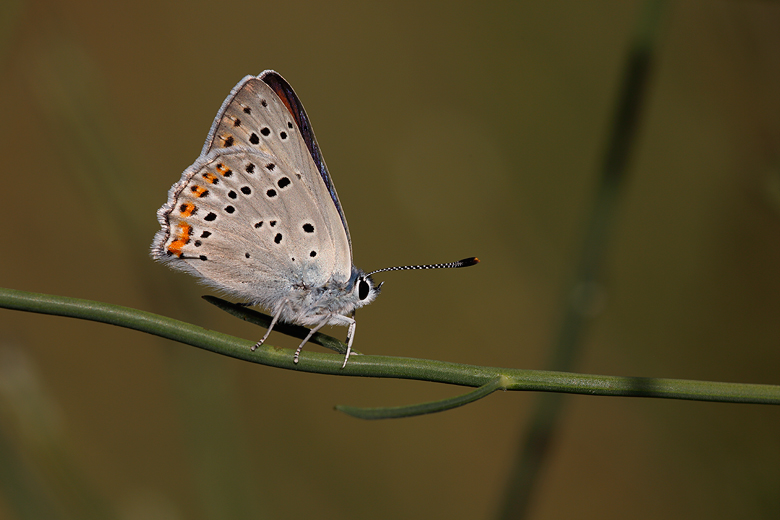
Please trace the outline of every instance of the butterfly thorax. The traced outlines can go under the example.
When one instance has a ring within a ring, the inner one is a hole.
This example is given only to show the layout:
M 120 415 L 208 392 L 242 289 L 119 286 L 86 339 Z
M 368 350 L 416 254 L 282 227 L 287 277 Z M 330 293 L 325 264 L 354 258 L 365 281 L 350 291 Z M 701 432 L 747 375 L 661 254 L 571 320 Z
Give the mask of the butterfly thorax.
M 280 312 L 280 320 L 307 326 L 315 326 L 324 322 L 333 325 L 343 325 L 343 317 L 351 315 L 355 310 L 372 302 L 379 293 L 379 288 L 375 286 L 370 276 L 366 276 L 365 272 L 353 266 L 351 278 L 345 281 L 332 278 L 322 285 L 310 285 L 303 282 L 293 283 L 285 298 L 276 302 L 269 306 L 274 315 Z

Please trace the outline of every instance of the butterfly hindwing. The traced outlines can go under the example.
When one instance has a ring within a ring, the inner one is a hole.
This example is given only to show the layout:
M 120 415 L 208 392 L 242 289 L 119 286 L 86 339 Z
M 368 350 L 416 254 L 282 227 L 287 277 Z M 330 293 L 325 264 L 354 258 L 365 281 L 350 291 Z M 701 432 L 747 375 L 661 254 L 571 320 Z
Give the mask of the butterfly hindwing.
M 323 285 L 337 269 L 333 246 L 344 238 L 333 235 L 310 190 L 284 165 L 275 163 L 272 156 L 251 150 L 236 148 L 203 156 L 186 170 L 180 182 L 171 189 L 168 203 L 158 213 L 163 228 L 155 239 L 155 256 L 172 266 L 200 277 L 207 283 L 234 295 L 256 303 L 263 303 L 295 284 Z

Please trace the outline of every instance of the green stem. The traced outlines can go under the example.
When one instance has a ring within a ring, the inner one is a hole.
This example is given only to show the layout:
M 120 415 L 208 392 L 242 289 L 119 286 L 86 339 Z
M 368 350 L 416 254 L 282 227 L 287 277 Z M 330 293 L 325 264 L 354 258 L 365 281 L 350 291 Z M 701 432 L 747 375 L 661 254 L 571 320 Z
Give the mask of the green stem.
M 354 417 L 369 420 L 410 417 L 439 412 L 451 409 L 465 405 L 485 397 L 499 389 L 506 389 L 507 379 L 502 376 L 496 378 L 472 391 L 455 397 L 442 400 L 405 406 L 369 408 L 363 408 L 341 405 L 336 405 L 336 409 Z
M 411 379 L 473 387 L 481 387 L 503 377 L 501 387 L 506 389 L 591 395 L 637 397 L 649 397 L 703 401 L 767 404 L 780 404 L 780 386 L 665 379 L 575 374 L 563 372 L 487 367 L 420 359 L 362 355 L 352 356 L 346 368 L 341 368 L 343 359 L 342 355 L 303 351 L 299 365 L 293 364 L 293 350 L 264 345 L 253 352 L 249 349 L 255 342 L 208 330 L 198 326 L 135 309 L 104 303 L 0 288 L 0 307 L 4 308 L 84 319 L 125 327 L 181 342 L 216 353 L 255 363 L 313 373 L 370 377 Z

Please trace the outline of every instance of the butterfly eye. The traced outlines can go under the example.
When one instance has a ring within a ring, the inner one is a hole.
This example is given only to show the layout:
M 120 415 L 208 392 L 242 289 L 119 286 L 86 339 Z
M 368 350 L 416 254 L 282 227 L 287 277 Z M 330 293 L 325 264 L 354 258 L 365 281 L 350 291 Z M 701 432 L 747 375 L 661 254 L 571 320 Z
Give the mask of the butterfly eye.
M 370 290 L 370 286 L 368 282 L 364 278 L 360 278 L 358 285 L 358 296 L 361 301 L 364 300 L 368 297 Z

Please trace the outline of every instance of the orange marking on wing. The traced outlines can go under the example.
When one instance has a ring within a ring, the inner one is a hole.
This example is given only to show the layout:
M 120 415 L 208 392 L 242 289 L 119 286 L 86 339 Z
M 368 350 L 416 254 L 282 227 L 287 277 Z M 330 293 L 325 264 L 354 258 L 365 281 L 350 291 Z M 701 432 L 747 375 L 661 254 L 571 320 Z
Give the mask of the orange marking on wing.
M 218 177 L 214 174 L 209 172 L 207 172 L 202 175 L 204 179 L 208 182 L 212 184 L 214 184 L 218 181 Z
M 191 187 L 191 191 L 198 197 L 202 197 L 208 194 L 208 190 L 202 186 L 194 185 Z
M 167 249 L 169 253 L 178 257 L 182 257 L 182 249 L 190 240 L 193 230 L 192 226 L 184 222 L 178 222 L 178 232 L 174 241 L 173 240 Z
M 180 213 L 185 217 L 191 216 L 196 210 L 197 209 L 195 205 L 191 203 L 185 203 L 180 206 Z
M 226 172 L 230 171 L 230 168 L 221 163 L 219 163 L 216 168 L 217 172 L 221 174 L 221 175 L 225 175 Z

